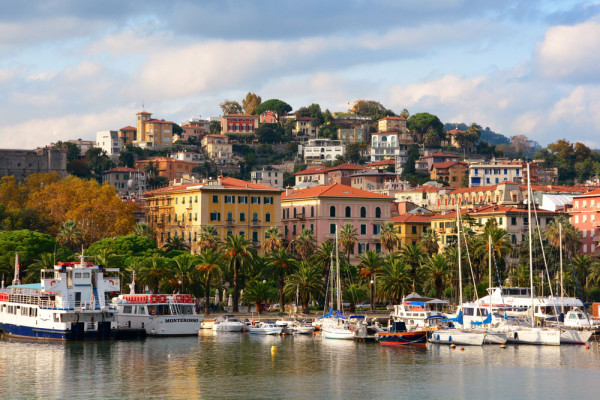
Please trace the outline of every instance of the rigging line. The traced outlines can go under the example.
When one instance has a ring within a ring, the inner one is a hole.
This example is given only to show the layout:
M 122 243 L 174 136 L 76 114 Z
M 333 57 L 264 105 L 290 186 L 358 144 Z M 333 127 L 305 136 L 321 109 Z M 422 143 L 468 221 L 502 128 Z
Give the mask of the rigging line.
M 464 240 L 465 244 L 466 252 L 471 274 L 471 277 L 473 281 L 475 295 L 478 303 L 478 301 L 479 301 L 475 279 L 472 263 L 468 246 L 467 239 L 464 228 L 464 224 L 461 224 L 460 227 Z M 460 246 L 460 243 L 457 244 Z M 459 218 L 460 220 L 460 215 Z
M 572 269 L 574 280 L 576 284 L 577 289 L 582 302 L 583 304 L 583 296 L 575 271 L 574 266 L 568 246 L 565 246 L 565 247 L 567 251 L 567 255 Z M 583 310 L 587 318 L 587 312 L 584 305 Z

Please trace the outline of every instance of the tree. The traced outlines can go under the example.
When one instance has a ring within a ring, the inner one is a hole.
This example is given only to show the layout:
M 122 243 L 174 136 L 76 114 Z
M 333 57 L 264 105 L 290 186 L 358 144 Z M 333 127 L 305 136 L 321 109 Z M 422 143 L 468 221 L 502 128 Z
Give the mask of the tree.
M 150 240 L 154 240 L 154 232 L 153 232 L 151 227 L 146 223 L 137 223 L 134 228 L 133 233 L 138 236 L 144 237 Z
M 491 237 L 491 242 L 493 255 L 499 268 L 504 268 L 506 258 L 513 250 L 510 240 L 509 234 L 503 229 L 496 226 L 496 219 L 491 219 L 486 222 L 486 225 L 481 235 L 476 238 L 473 244 L 473 258 L 477 260 L 479 265 L 489 267 L 488 263 L 489 259 L 489 253 L 490 249 L 489 244 L 489 240 Z M 483 271 L 480 269 L 475 271 L 477 280 L 479 280 Z M 493 264 L 491 268 L 495 268 Z
M 349 308 L 349 312 L 356 312 L 356 303 L 363 301 L 367 299 L 367 295 L 364 287 L 356 283 L 352 283 L 346 287 L 343 293 L 345 299 L 350 303 Z
M 267 255 L 272 252 L 282 247 L 282 236 L 281 232 L 278 227 L 272 226 L 265 233 L 265 239 L 263 243 L 263 249 Z
M 439 140 L 443 140 L 445 136 L 444 126 L 437 116 L 427 113 L 418 113 L 409 117 L 407 121 L 407 126 L 410 131 L 414 133 L 417 139 L 418 143 L 423 143 L 425 134 L 430 133 L 436 134 L 439 138 Z
M 205 307 L 204 314 L 207 315 L 210 313 L 210 294 L 211 282 L 215 279 L 220 278 L 223 274 L 222 266 L 223 262 L 222 256 L 212 248 L 206 247 L 199 255 L 197 269 L 200 273 L 204 283 L 205 289 Z
M 101 180 L 102 172 L 114 167 L 115 165 L 110 158 L 103 149 L 99 148 L 91 148 L 86 151 L 85 156 L 88 165 L 92 172 L 94 177 L 100 182 Z
M 278 124 L 264 123 L 259 125 L 259 128 L 254 132 L 261 143 L 277 143 L 282 141 L 283 132 L 283 128 Z
M 396 246 L 399 240 L 397 235 L 398 233 L 394 226 L 393 222 L 389 221 L 383 224 L 381 228 L 380 235 L 379 239 L 382 246 L 388 253 L 392 252 Z
M 402 247 L 400 251 L 400 257 L 410 268 L 411 275 L 413 279 L 416 277 L 418 269 L 419 269 L 424 258 L 423 248 L 418 244 L 414 245 L 408 244 Z
M 334 243 L 329 241 L 320 243 L 315 252 L 312 254 L 310 259 L 312 263 L 321 267 L 322 274 L 326 283 L 329 279 L 330 269 L 334 255 Z
M 221 132 L 221 125 L 220 121 L 211 121 L 209 125 L 209 133 L 212 134 L 220 134 Z
M 346 151 L 344 155 L 344 161 L 349 163 L 362 164 L 367 160 L 363 155 L 367 152 L 368 146 L 366 143 L 351 143 L 346 145 Z
M 190 250 L 190 246 L 185 240 L 182 236 L 171 236 L 163 246 L 163 249 L 168 252 L 176 250 L 184 251 L 188 251 Z
M 26 284 L 33 283 L 39 283 L 41 278 L 41 270 L 46 269 L 53 269 L 54 265 L 54 253 L 42 253 L 37 260 L 36 260 L 27 268 L 27 272 L 25 277 L 22 282 Z
M 261 97 L 257 95 L 254 93 L 248 92 L 248 93 L 242 102 L 242 106 L 245 114 L 253 115 L 254 114 L 256 109 L 261 103 Z
M 266 302 L 273 299 L 277 297 L 277 291 L 268 282 L 264 282 L 255 280 L 248 283 L 245 288 L 243 293 L 242 300 L 249 303 L 254 303 L 255 307 L 256 313 L 261 314 L 262 312 L 262 303 Z M 234 302 L 234 309 L 236 308 L 236 304 Z
M 391 110 L 387 109 L 380 103 L 376 101 L 370 100 L 359 100 L 354 103 L 352 108 L 350 111 L 357 115 L 362 116 L 370 117 L 373 121 L 389 116 L 393 116 L 395 115 Z
M 219 245 L 219 238 L 217 229 L 214 226 L 208 225 L 203 226 L 199 236 L 198 245 L 201 252 L 206 249 L 211 249 L 216 250 Z
M 313 253 L 316 247 L 316 240 L 313 233 L 310 229 L 303 229 L 298 236 L 294 239 L 294 248 L 302 260 L 303 261 L 307 261 L 308 257 Z
M 277 99 L 270 99 L 260 104 L 255 110 L 255 114 L 261 114 L 265 112 L 270 111 L 277 113 L 277 122 L 279 123 L 282 115 L 292 111 L 292 107 L 284 101 Z
M 343 252 L 347 255 L 347 259 L 348 265 L 350 262 L 350 255 L 353 251 L 357 240 L 357 231 L 351 223 L 347 223 L 340 229 L 338 237 L 339 244 Z
M 59 230 L 57 237 L 57 242 L 62 245 L 67 247 L 73 251 L 77 251 L 82 242 L 82 230 L 77 226 L 77 222 L 72 220 L 68 220 L 63 224 Z
M 240 274 L 245 269 L 249 268 L 256 255 L 255 251 L 251 243 L 243 235 L 229 235 L 221 245 L 221 251 L 228 267 L 233 277 L 233 303 L 234 301 L 233 312 L 239 312 L 240 285 Z
M 371 311 L 375 310 L 375 300 L 374 285 L 376 276 L 384 261 L 380 253 L 376 252 L 372 250 L 367 250 L 364 254 L 360 255 L 359 258 L 360 262 L 358 266 L 359 268 L 359 273 L 363 278 L 369 282 L 370 300 L 370 307 Z
M 434 254 L 427 258 L 419 270 L 419 274 L 424 288 L 431 288 L 435 289 L 437 299 L 441 297 L 445 286 L 451 283 L 452 272 L 449 270 L 447 258 L 442 254 Z
M 385 260 L 384 264 L 381 270 L 380 276 L 378 280 L 378 289 L 381 295 L 389 299 L 394 304 L 399 304 L 403 297 L 405 292 L 409 290 L 412 280 L 410 268 L 401 258 L 391 253 Z
M 156 243 L 146 237 L 131 234 L 124 236 L 117 236 L 113 238 L 106 238 L 95 242 L 87 248 L 86 254 L 91 255 L 99 254 L 104 250 L 108 250 L 110 253 L 119 255 L 113 260 L 113 265 L 122 269 L 131 263 L 134 258 L 139 257 L 145 258 L 155 254 L 163 254 L 157 248 Z
M 133 168 L 135 162 L 135 158 L 134 154 L 126 149 L 125 149 L 119 153 L 118 162 L 118 166 Z
M 437 232 L 435 230 L 428 228 L 425 234 L 421 240 L 420 244 L 427 252 L 429 256 L 430 256 L 438 252 L 439 248 Z
M 223 103 L 219 104 L 220 108 L 221 108 L 224 115 L 237 114 L 242 114 L 242 106 L 236 101 L 231 101 L 227 99 L 223 102 Z
M 546 227 L 544 234 L 549 243 L 556 248 L 559 248 L 560 244 L 560 238 L 559 225 L 562 225 L 562 237 L 563 249 L 568 250 L 571 255 L 576 254 L 581 246 L 582 240 L 581 232 L 570 223 L 566 217 L 562 216 L 558 216 L 551 221 Z
M 279 297 L 280 311 L 282 312 L 285 310 L 284 291 L 285 278 L 294 271 L 296 262 L 287 249 L 280 248 L 269 254 L 266 260 L 266 268 L 265 272 L 276 280 L 279 293 Z
M 296 118 L 307 117 L 312 118 L 312 124 L 316 126 L 321 126 L 325 121 L 324 117 L 319 104 L 314 103 L 307 107 L 302 107 L 297 110 L 295 114 Z
M 399 115 L 402 118 L 408 119 L 410 116 L 410 115 L 409 111 L 405 108 L 404 108 Z
M 169 282 L 172 288 L 174 289 L 178 288 L 181 294 L 186 291 L 195 295 L 197 291 L 194 283 L 197 281 L 198 277 L 197 263 L 198 261 L 197 257 L 190 254 L 182 254 L 174 258 L 169 271 Z
M 306 262 L 300 262 L 296 271 L 296 272 L 290 275 L 284 287 L 284 292 L 288 297 L 292 297 L 298 294 L 303 310 L 305 314 L 309 312 L 308 304 L 311 297 L 314 298 L 320 295 L 323 290 L 323 284 L 322 275 L 319 268 Z
M 161 283 L 165 282 L 168 275 L 169 267 L 169 261 L 167 258 L 163 257 L 158 254 L 155 254 L 146 261 L 145 265 L 139 270 L 139 280 L 141 283 L 149 286 L 153 293 L 159 293 Z

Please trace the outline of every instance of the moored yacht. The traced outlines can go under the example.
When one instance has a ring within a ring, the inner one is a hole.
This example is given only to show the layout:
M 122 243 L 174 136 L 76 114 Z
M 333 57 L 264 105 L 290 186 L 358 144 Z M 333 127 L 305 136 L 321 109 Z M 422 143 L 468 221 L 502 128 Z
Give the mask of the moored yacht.
M 242 332 L 245 326 L 236 316 L 232 315 L 219 315 L 215 320 L 213 327 L 213 331 L 226 332 Z

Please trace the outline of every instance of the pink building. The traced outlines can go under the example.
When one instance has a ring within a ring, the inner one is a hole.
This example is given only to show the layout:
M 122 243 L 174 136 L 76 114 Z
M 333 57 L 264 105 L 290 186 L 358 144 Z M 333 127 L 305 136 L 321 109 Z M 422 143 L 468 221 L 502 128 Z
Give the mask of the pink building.
M 572 225 L 581 231 L 582 235 L 582 245 L 579 252 L 581 254 L 593 255 L 598 246 L 598 237 L 600 221 L 600 188 L 589 193 L 573 196 L 573 207 L 570 211 L 570 221 Z
M 285 240 L 289 243 L 304 229 L 310 229 L 315 235 L 317 242 L 331 241 L 335 239 L 336 224 L 340 228 L 347 223 L 352 224 L 356 230 L 357 243 L 351 256 L 351 262 L 356 262 L 359 254 L 369 249 L 381 251 L 381 245 L 379 241 L 379 235 L 382 225 L 386 222 L 391 220 L 391 209 L 394 198 L 389 196 L 374 193 L 340 184 L 323 185 L 295 191 L 288 189 L 282 197 L 282 232 Z

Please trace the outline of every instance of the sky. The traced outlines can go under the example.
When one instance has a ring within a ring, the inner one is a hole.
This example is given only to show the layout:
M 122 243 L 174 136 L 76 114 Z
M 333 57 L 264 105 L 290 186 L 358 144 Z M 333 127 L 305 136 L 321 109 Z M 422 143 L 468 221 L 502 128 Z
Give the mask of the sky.
M 276 98 L 286 101 L 294 110 L 317 102 L 323 110 L 346 111 L 354 99 L 375 100 L 397 113 L 406 108 L 411 114 L 426 112 L 437 115 L 442 122 L 477 124 L 509 137 L 522 134 L 544 146 L 562 138 L 600 149 L 600 2 L 569 1 L 393 0 L 324 0 L 202 1 L 48 0 L 3 3 L 0 14 L 0 148 L 31 149 L 70 139 L 94 140 L 97 131 L 112 130 L 135 124 L 135 114 L 143 110 L 153 113 L 153 117 L 181 123 L 193 118 L 221 116 L 220 105 L 225 99 L 241 101 L 249 91 L 258 94 L 264 100 Z

